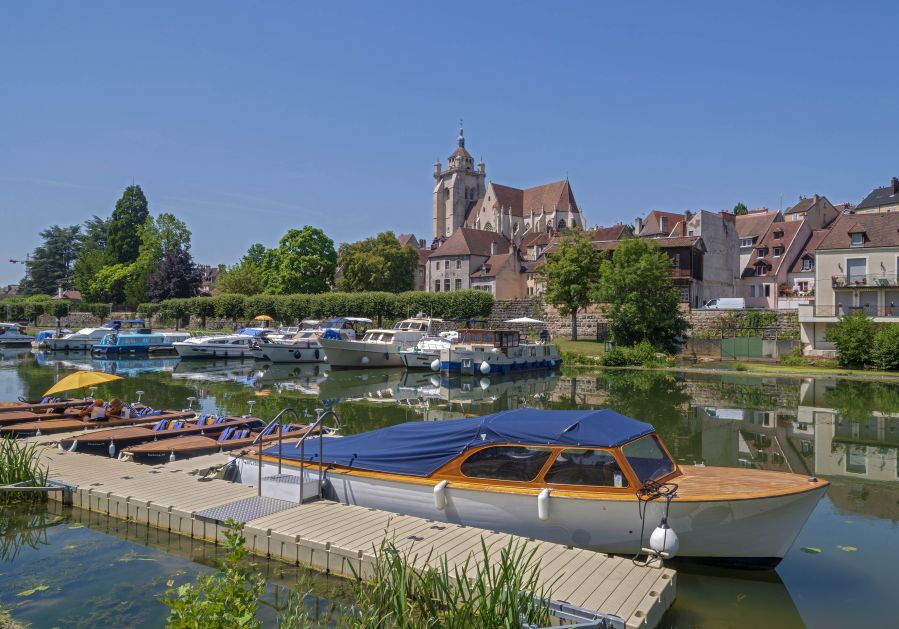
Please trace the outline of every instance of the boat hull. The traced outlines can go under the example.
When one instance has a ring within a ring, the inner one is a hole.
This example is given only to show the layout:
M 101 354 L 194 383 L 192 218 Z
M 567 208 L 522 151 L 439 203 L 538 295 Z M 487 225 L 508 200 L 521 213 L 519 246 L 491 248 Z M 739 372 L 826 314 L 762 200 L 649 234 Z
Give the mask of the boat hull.
M 645 523 L 641 523 L 636 497 L 621 498 L 550 496 L 548 520 L 540 520 L 538 513 L 538 490 L 507 492 L 447 486 L 445 508 L 439 510 L 434 501 L 434 483 L 406 482 L 386 478 L 330 471 L 326 472 L 327 497 L 340 502 L 489 530 L 498 530 L 526 537 L 608 553 L 634 555 L 647 546 L 650 535 L 665 514 L 665 500 L 655 500 L 645 506 Z M 669 507 L 668 522 L 680 540 L 679 558 L 713 562 L 739 566 L 774 566 L 783 558 L 826 489 L 825 485 L 788 495 L 734 500 L 674 500 Z M 264 476 L 274 475 L 278 469 L 275 464 L 265 463 Z M 306 475 L 317 479 L 317 465 L 307 464 Z M 256 468 L 253 461 L 245 473 L 248 479 L 254 478 Z M 280 473 L 300 474 L 298 468 L 291 465 Z
M 403 362 L 397 350 L 402 347 L 394 344 L 376 343 L 368 343 L 360 341 L 349 341 L 321 339 L 320 341 L 324 349 L 328 364 L 334 368 L 343 369 L 364 368 L 403 367 Z
M 477 346 L 472 347 L 456 346 L 440 351 L 440 371 L 447 373 L 459 373 L 465 375 L 485 375 L 489 373 L 507 373 L 524 370 L 553 369 L 561 366 L 562 359 L 557 347 L 549 344 L 531 344 L 508 348 L 504 352 Z M 482 367 L 486 362 L 487 368 Z
M 316 363 L 325 361 L 325 352 L 323 348 L 317 344 L 307 344 L 300 345 L 273 343 L 262 343 L 260 348 L 263 358 L 276 363 Z
M 230 347 L 226 345 L 206 345 L 182 343 L 173 343 L 173 347 L 179 357 L 188 359 L 193 358 L 232 358 L 253 359 L 262 358 L 262 353 L 258 350 L 249 349 L 245 346 L 238 346 Z
M 59 338 L 57 339 L 47 339 L 41 343 L 41 347 L 51 351 L 83 351 L 90 350 L 102 340 L 98 338 L 91 338 L 71 339 Z
M 439 352 L 409 351 L 400 352 L 400 356 L 404 366 L 409 369 L 431 370 L 433 361 L 439 359 Z

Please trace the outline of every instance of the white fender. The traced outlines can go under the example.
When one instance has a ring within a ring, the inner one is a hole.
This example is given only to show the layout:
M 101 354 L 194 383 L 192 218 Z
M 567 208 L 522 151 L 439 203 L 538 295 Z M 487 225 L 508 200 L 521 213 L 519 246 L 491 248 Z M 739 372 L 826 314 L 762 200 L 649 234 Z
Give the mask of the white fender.
M 679 540 L 674 530 L 669 527 L 666 518 L 663 518 L 659 526 L 652 533 L 650 539 L 650 548 L 657 553 L 662 554 L 667 558 L 671 558 L 675 556 L 679 549 Z
M 431 369 L 436 372 L 437 371 L 439 371 L 440 367 L 440 362 L 439 358 L 435 358 L 430 364 Z
M 362 356 L 361 361 L 362 364 L 364 365 L 369 363 L 369 359 L 368 356 Z
M 549 518 L 550 496 L 551 488 L 544 488 L 537 497 L 538 517 L 541 521 L 547 521 Z
M 111 438 L 108 450 L 109 457 L 114 458 L 116 453 L 116 449 L 114 441 Z
M 443 480 L 433 487 L 435 508 L 440 511 L 444 510 L 447 503 L 446 488 L 448 484 L 448 480 Z
M 481 373 L 485 375 L 489 374 L 491 370 L 491 366 L 490 365 L 487 361 L 483 361 L 480 365 L 479 369 Z

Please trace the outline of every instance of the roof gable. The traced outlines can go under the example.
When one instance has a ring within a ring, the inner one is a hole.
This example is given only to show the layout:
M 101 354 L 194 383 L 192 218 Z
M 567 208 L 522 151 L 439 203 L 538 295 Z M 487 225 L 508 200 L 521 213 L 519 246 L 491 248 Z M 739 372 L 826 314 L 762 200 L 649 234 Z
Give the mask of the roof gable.
M 436 258 L 450 256 L 472 255 L 491 256 L 491 245 L 495 243 L 497 251 L 509 251 L 510 242 L 500 234 L 495 232 L 462 227 L 458 229 L 436 249 L 430 253 L 429 258 Z
M 831 226 L 828 232 L 815 250 L 851 249 L 851 233 L 865 232 L 866 236 L 866 241 L 863 247 L 858 248 L 899 247 L 899 213 L 877 213 L 873 214 L 844 214 L 839 216 Z

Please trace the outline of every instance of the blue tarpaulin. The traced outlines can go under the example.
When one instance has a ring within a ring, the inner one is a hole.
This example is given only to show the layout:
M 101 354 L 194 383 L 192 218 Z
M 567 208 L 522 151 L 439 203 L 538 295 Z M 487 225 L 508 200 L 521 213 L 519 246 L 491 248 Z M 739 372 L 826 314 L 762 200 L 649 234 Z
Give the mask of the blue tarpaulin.
M 322 441 L 324 463 L 374 471 L 419 476 L 428 476 L 469 448 L 495 443 L 600 447 L 616 447 L 653 431 L 651 425 L 608 410 L 564 411 L 525 409 L 513 409 L 482 417 L 432 422 L 409 422 L 369 432 L 338 438 L 325 437 Z M 304 457 L 307 462 L 318 463 L 320 438 L 306 439 Z M 301 451 L 293 446 L 282 450 L 284 459 L 300 461 Z M 264 450 L 267 455 L 277 456 L 277 446 Z

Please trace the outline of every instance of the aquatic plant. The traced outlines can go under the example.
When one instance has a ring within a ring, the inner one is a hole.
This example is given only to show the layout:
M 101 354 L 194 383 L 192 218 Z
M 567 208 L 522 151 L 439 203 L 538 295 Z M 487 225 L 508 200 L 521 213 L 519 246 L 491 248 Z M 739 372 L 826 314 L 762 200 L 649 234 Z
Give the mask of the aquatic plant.
M 436 561 L 430 552 L 425 558 L 399 551 L 391 541 L 385 539 L 375 551 L 371 574 L 365 581 L 359 581 L 356 587 L 357 603 L 343 623 L 356 629 L 421 629 L 435 627 L 450 629 L 471 629 L 521 626 L 523 622 L 538 626 L 549 625 L 548 592 L 539 585 L 539 564 L 535 559 L 536 548 L 529 549 L 524 541 L 514 540 L 501 550 L 498 563 L 490 564 L 488 545 L 482 540 L 480 557 L 469 556 L 463 564 L 450 567 L 445 555 Z
M 40 487 L 46 486 L 48 474 L 48 469 L 39 464 L 40 454 L 37 444 L 22 442 L 8 436 L 0 439 L 0 486 L 23 484 Z M 10 492 L 0 492 L 0 504 L 8 504 L 14 502 L 28 502 L 45 501 L 47 497 L 46 492 L 12 491 Z
M 248 569 L 242 561 L 248 554 L 242 532 L 242 526 L 229 519 L 226 523 L 227 529 L 224 534 L 227 556 L 221 563 L 219 571 L 212 574 L 198 576 L 196 584 L 186 583 L 176 587 L 173 580 L 168 581 L 169 588 L 164 595 L 163 601 L 171 610 L 168 620 L 168 627 L 179 629 L 230 629 L 236 627 L 254 629 L 262 626 L 257 616 L 259 601 L 265 587 L 265 581 L 261 575 Z

